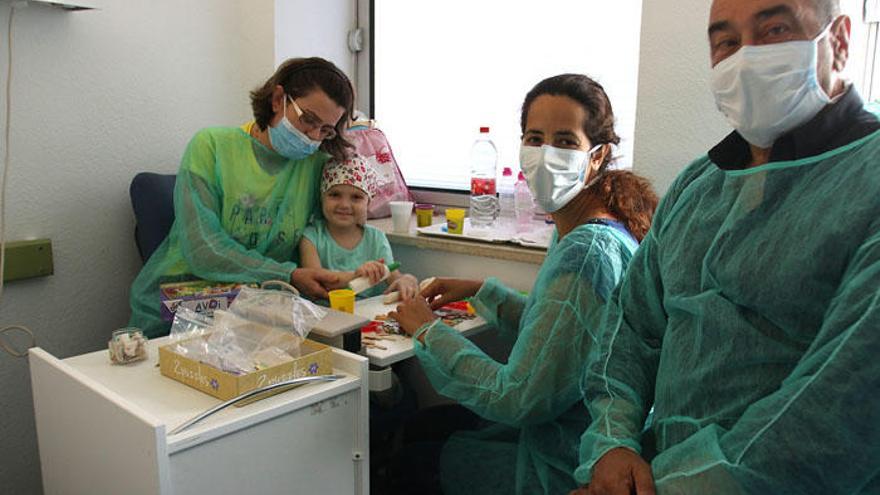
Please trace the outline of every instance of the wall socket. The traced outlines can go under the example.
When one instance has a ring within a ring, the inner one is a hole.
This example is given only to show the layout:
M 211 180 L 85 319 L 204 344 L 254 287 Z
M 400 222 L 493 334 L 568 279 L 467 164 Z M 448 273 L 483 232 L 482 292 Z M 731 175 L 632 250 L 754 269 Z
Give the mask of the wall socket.
M 4 275 L 4 282 L 40 277 L 51 276 L 54 272 L 52 248 L 50 239 L 36 239 L 38 240 L 17 241 L 7 242 L 5 250 Z

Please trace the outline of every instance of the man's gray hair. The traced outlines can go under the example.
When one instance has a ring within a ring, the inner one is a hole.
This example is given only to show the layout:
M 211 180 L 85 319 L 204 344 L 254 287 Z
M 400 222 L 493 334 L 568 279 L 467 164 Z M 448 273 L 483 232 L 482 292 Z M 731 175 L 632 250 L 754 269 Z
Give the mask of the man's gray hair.
M 841 13 L 839 0 L 811 0 L 815 7 L 817 13 L 817 17 L 823 25 L 826 24 L 836 18 Z

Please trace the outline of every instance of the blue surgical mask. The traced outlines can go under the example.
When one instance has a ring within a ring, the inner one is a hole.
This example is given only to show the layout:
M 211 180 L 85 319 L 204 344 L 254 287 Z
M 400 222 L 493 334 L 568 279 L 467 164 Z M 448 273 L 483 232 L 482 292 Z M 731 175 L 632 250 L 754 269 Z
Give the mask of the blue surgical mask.
M 280 122 L 274 127 L 269 127 L 268 131 L 270 143 L 275 151 L 283 156 L 293 160 L 297 160 L 305 158 L 315 153 L 321 144 L 321 141 L 316 141 L 311 139 L 304 133 L 295 127 L 289 120 L 286 113 L 286 105 L 287 97 L 285 97 L 282 118 Z

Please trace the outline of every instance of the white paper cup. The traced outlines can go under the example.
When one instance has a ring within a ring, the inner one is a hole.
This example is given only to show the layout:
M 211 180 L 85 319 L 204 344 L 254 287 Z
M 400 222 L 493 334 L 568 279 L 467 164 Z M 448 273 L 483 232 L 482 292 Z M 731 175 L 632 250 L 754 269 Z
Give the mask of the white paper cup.
M 409 233 L 414 203 L 409 201 L 392 201 L 389 203 L 391 211 L 393 227 L 393 231 L 399 233 Z

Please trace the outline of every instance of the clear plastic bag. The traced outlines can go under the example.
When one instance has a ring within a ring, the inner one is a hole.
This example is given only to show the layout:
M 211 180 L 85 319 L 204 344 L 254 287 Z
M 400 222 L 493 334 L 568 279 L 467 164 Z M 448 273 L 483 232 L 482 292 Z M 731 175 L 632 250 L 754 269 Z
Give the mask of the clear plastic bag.
M 227 372 L 239 375 L 289 362 L 300 355 L 300 345 L 313 327 L 326 315 L 326 311 L 310 302 L 290 292 L 243 288 L 227 311 L 215 310 L 213 320 L 185 308 L 179 308 L 172 325 L 171 336 L 177 353 Z
M 173 342 L 177 342 L 181 340 L 203 335 L 211 330 L 212 324 L 212 319 L 204 314 L 196 312 L 188 308 L 181 306 L 176 310 L 170 331 L 170 337 Z
M 172 350 L 178 354 L 201 361 L 202 357 L 209 354 L 208 344 L 205 338 L 213 329 L 213 324 L 211 318 L 187 308 L 181 306 L 176 310 L 170 331 Z
M 304 339 L 315 325 L 326 316 L 326 310 L 295 294 L 285 291 L 257 289 L 244 287 L 240 292 L 230 307 L 229 312 L 233 313 L 248 321 L 265 325 L 276 329 L 290 331 Z

